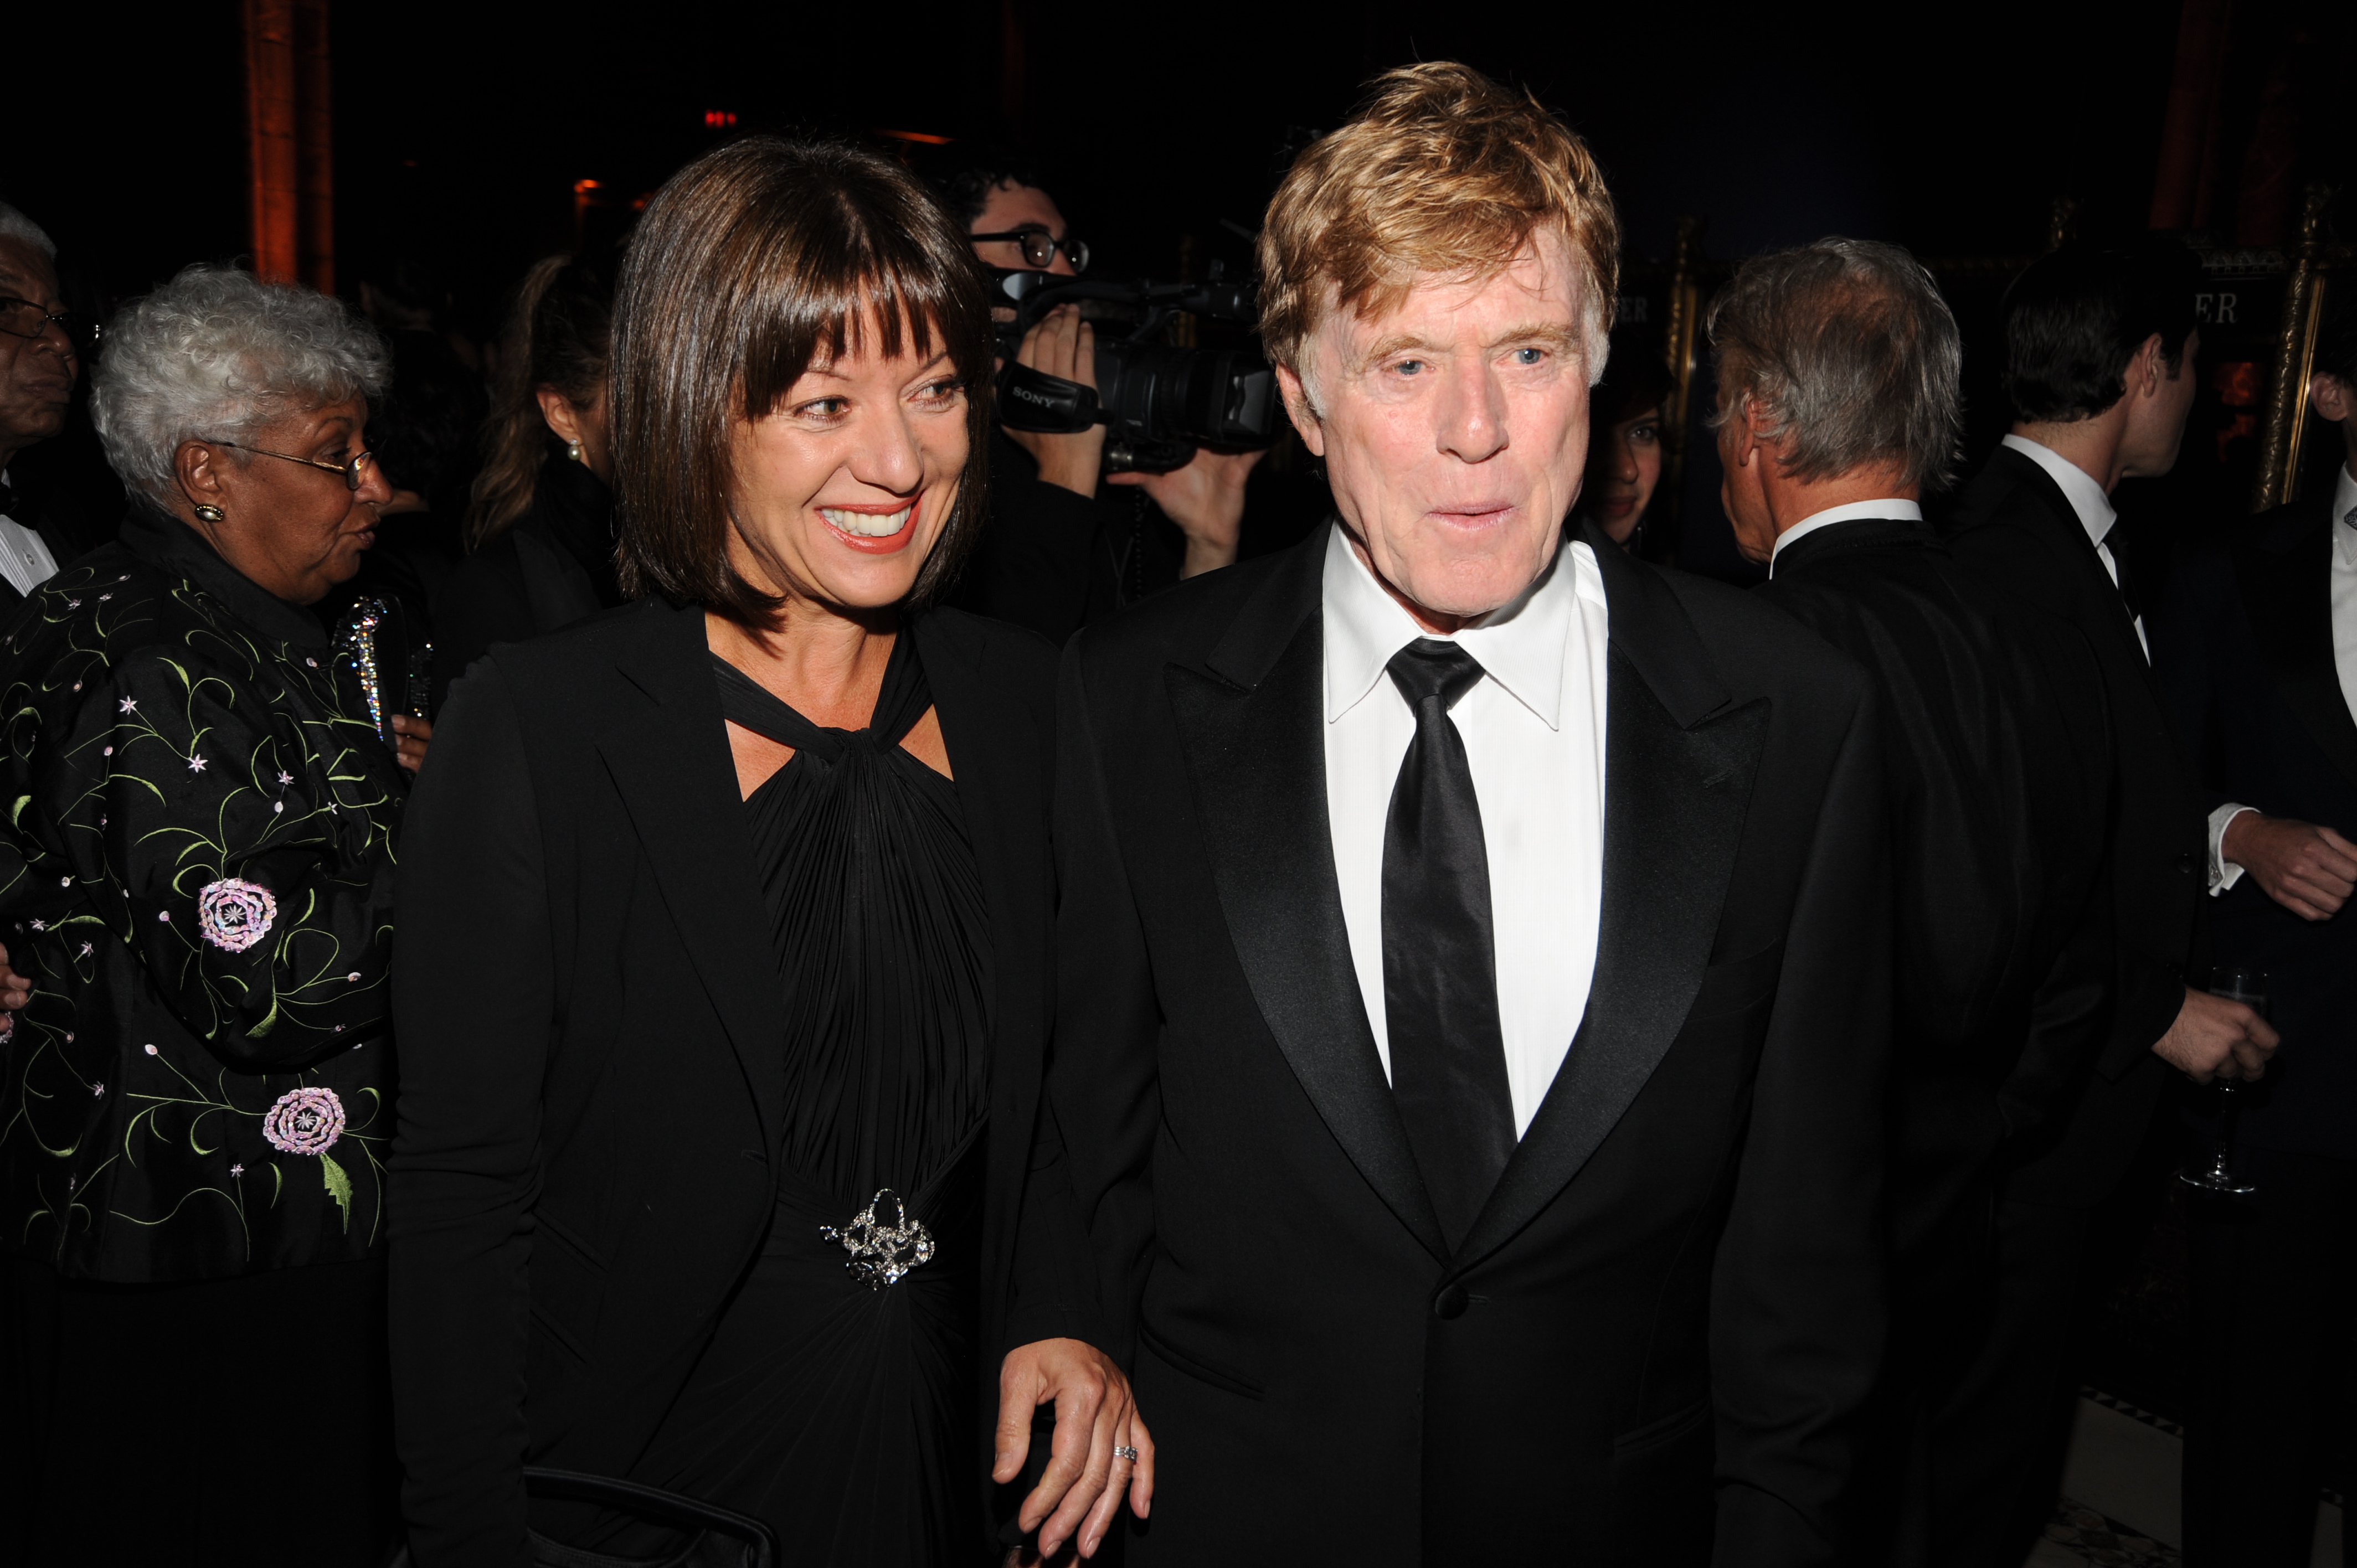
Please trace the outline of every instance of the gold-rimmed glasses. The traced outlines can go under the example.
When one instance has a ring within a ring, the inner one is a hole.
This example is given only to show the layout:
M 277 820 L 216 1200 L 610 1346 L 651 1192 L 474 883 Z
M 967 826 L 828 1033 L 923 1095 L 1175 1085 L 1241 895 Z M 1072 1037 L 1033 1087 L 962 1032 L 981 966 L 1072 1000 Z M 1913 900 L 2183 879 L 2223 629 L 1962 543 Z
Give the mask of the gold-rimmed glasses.
M 227 441 L 199 437 L 211 445 L 274 457 L 343 474 L 348 490 L 358 491 L 363 481 L 361 472 L 363 466 L 372 461 L 372 453 L 364 450 L 342 464 L 247 446 Z

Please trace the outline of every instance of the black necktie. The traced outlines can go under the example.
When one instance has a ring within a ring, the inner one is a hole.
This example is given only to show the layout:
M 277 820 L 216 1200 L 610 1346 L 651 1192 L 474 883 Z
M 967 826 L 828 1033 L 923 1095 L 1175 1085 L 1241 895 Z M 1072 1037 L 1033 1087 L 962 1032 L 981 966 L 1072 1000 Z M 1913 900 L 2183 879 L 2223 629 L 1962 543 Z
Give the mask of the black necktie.
M 1387 817 L 1383 871 L 1383 973 L 1392 1083 L 1411 1146 L 1451 1250 L 1460 1244 L 1504 1168 L 1516 1143 L 1500 1020 L 1490 886 L 1480 812 L 1464 746 L 1448 710 L 1484 674 L 1477 660 L 1454 643 L 1426 638 L 1409 644 L 1392 659 L 1387 671 L 1415 713 L 1417 727 L 1395 782 Z
M 2141 613 L 2136 580 L 2131 570 L 2133 553 L 2129 546 L 2128 531 L 2116 518 L 2100 542 L 2110 553 L 2117 582 L 2117 588 L 2133 619 L 2139 618 Z

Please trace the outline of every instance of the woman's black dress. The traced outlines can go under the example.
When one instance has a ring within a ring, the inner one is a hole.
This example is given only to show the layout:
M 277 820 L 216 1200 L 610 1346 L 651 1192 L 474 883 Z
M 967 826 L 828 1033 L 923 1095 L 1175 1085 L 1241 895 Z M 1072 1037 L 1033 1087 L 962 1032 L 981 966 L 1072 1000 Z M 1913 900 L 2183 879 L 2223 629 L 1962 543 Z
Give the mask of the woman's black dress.
M 868 730 L 822 730 L 716 655 L 723 710 L 729 720 L 796 749 L 794 757 L 744 801 L 749 854 L 763 885 L 788 1015 L 782 1157 L 771 1230 L 697 1367 L 630 1478 L 764 1519 L 778 1532 L 785 1562 L 923 1566 L 972 1560 L 985 1551 L 974 1400 L 991 973 L 986 904 L 953 785 L 898 744 L 931 704 L 913 636 L 896 641 Z M 855 1257 L 845 1233 L 872 1206 L 878 1225 L 897 1223 L 896 1196 L 931 1246 L 909 1239 L 890 1256 Z M 637 1554 L 670 1538 L 616 1521 L 597 1549 Z

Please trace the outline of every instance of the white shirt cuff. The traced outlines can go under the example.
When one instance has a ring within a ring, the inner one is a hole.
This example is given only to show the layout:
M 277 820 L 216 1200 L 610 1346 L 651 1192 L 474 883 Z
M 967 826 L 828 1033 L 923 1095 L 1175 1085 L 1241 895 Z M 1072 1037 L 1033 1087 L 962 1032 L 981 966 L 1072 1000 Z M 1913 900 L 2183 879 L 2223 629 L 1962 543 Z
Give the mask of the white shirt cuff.
M 2208 886 L 2210 893 L 2214 897 L 2233 886 L 2244 874 L 2244 867 L 2223 857 L 2222 841 L 2228 826 L 2236 816 L 2258 809 L 2229 801 L 2210 813 L 2208 820 Z

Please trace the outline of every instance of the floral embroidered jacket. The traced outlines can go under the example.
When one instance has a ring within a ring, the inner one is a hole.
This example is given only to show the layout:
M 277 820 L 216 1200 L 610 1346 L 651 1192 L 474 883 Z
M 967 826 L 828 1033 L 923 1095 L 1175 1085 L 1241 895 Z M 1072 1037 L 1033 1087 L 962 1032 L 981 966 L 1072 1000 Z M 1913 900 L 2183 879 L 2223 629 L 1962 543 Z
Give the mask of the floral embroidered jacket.
M 179 521 L 135 510 L 118 540 L 64 568 L 13 615 L 0 641 L 0 940 L 36 991 L 0 1050 L 0 1241 L 77 1278 L 132 1283 L 181 1280 L 363 1257 L 382 1241 L 382 1156 L 393 1125 L 388 971 L 393 928 L 394 844 L 404 778 L 376 736 L 356 678 L 338 666 L 317 618 L 245 579 Z

